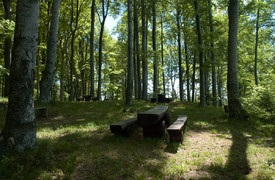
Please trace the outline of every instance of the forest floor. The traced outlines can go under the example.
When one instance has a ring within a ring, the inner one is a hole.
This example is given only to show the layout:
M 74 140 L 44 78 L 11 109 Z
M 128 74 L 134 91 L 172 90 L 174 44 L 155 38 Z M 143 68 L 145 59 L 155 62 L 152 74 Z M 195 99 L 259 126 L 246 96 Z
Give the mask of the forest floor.
M 0 179 L 268 179 L 275 180 L 275 120 L 251 118 L 243 121 L 227 120 L 227 115 L 222 108 L 209 107 L 201 108 L 196 104 L 175 102 L 168 104 L 172 123 L 179 115 L 184 114 L 188 115 L 188 121 L 187 128 L 184 134 L 184 140 L 182 144 L 174 143 L 168 143 L 168 135 L 161 139 L 149 138 L 143 138 L 141 127 L 136 128 L 129 137 L 124 137 L 113 135 L 108 128 L 111 123 L 116 122 L 136 116 L 138 112 L 147 110 L 157 105 L 142 101 L 135 101 L 133 108 L 136 112 L 122 112 L 125 108 L 124 103 L 120 101 L 106 101 L 102 102 L 57 102 L 46 105 L 49 110 L 49 118 L 37 118 L 37 148 L 22 154 L 8 154 L 0 159 Z M 6 110 L 2 109 L 0 113 L 0 130 L 3 126 Z

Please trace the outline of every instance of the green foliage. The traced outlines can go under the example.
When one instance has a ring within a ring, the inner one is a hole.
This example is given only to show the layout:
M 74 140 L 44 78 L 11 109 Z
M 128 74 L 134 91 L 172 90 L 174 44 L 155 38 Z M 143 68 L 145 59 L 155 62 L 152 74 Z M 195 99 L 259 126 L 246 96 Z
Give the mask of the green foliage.
M 250 92 L 252 94 L 244 98 L 243 99 L 244 104 L 249 113 L 257 116 L 262 118 L 266 118 L 275 117 L 275 90 L 274 86 L 269 87 L 257 86 L 253 86 Z

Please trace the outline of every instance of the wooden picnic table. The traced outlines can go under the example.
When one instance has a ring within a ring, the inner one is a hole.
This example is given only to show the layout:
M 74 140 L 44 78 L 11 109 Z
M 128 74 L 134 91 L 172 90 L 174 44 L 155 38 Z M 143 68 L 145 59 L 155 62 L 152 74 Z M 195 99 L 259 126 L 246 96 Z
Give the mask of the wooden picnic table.
M 169 106 L 165 106 L 161 105 L 163 106 L 157 106 L 149 110 L 139 113 L 138 112 L 137 118 L 137 122 L 143 129 L 143 136 L 146 137 L 161 137 L 164 135 L 165 131 L 166 125 L 168 126 L 170 125 L 168 111 Z

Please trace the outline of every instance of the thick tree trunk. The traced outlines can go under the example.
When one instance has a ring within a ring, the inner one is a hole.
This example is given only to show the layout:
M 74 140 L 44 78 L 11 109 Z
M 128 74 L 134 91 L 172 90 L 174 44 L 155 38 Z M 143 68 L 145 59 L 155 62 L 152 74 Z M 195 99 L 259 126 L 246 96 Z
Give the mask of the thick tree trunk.
M 196 77 L 196 55 L 195 54 L 197 53 L 194 53 L 193 63 L 193 67 L 192 82 L 192 102 L 195 102 L 195 91 Z
M 205 90 L 205 74 L 204 63 L 205 63 L 203 50 L 202 43 L 202 34 L 201 30 L 200 17 L 198 12 L 199 8 L 198 0 L 195 0 L 195 4 L 196 20 L 196 25 L 198 38 L 199 52 L 199 56 L 200 74 L 200 106 L 203 107 L 206 105 Z
M 239 1 L 237 0 L 230 0 L 229 3 L 228 12 L 229 22 L 228 43 L 228 67 L 227 82 L 228 98 L 229 114 L 229 118 L 233 118 L 240 119 L 244 118 L 246 115 L 241 104 L 239 95 L 238 74 L 238 53 L 237 49 L 238 43 L 238 13 Z
M 51 9 L 52 14 L 51 17 L 50 30 L 48 39 L 47 44 L 47 60 L 45 69 L 43 73 L 43 76 L 41 80 L 40 91 L 40 102 L 44 103 L 48 103 L 51 101 L 52 95 L 51 97 L 52 88 L 52 84 L 53 80 L 55 63 L 56 59 L 57 37 L 58 29 L 58 15 L 60 4 L 60 0 L 54 0 L 52 6 L 52 11 Z
M 36 56 L 38 32 L 39 0 L 33 0 L 30 4 L 29 0 L 22 0 L 17 2 L 16 15 L 16 21 L 12 59 L 10 74 L 10 85 L 8 109 L 6 118 L 6 122 L 1 134 L 4 139 L 0 144 L 0 150 L 2 154 L 5 150 L 9 151 L 11 147 L 20 152 L 34 148 L 36 144 L 36 126 L 34 108 L 34 91 L 33 93 L 34 86 L 35 72 Z
M 128 66 L 127 73 L 128 71 L 127 78 L 126 101 L 126 105 L 131 106 L 133 102 L 133 66 L 133 45 L 132 22 L 132 0 L 127 0 L 128 19 Z

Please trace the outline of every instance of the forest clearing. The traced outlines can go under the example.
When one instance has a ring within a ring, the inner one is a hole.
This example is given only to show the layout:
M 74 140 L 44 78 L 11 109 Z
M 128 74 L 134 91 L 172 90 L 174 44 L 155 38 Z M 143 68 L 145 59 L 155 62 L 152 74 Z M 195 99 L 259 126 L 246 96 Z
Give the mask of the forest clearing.
M 212 107 L 200 108 L 198 104 L 175 102 L 168 104 L 171 121 L 175 120 L 179 114 L 187 114 L 189 119 L 183 143 L 168 143 L 167 138 L 143 138 L 141 128 L 137 127 L 129 137 L 113 135 L 109 129 L 109 124 L 135 116 L 139 112 L 146 110 L 157 105 L 143 101 L 136 101 L 134 108 L 137 112 L 123 112 L 125 106 L 123 101 L 106 101 L 102 102 L 58 102 L 47 105 L 49 112 L 48 118 L 37 119 L 37 148 L 31 151 L 15 155 L 10 154 L 1 159 L 0 168 L 0 179 L 202 179 L 275 179 L 274 141 L 275 129 L 274 119 L 255 119 L 251 118 L 245 121 L 228 122 L 227 115 L 222 108 L 216 108 Z M 5 111 L 1 110 L 0 128 L 3 124 Z

